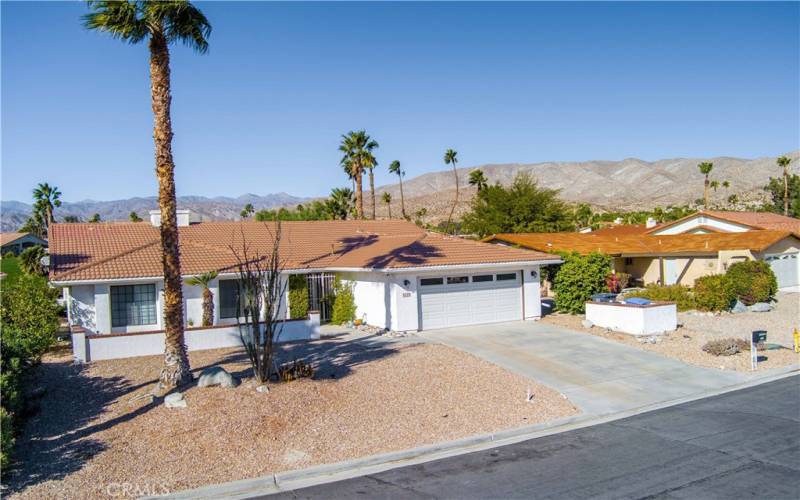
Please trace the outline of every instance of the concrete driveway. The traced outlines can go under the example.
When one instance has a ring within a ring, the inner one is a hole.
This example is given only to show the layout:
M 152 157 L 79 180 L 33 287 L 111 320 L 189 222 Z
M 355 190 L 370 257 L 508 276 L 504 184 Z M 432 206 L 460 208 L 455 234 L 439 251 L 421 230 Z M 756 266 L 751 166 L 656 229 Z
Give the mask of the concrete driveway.
M 427 331 L 420 336 L 466 351 L 498 365 L 545 384 L 561 392 L 586 413 L 600 415 L 631 409 L 715 390 L 747 380 L 747 376 L 740 373 L 717 371 L 693 366 L 668 358 L 601 338 L 538 322 L 515 322 Z

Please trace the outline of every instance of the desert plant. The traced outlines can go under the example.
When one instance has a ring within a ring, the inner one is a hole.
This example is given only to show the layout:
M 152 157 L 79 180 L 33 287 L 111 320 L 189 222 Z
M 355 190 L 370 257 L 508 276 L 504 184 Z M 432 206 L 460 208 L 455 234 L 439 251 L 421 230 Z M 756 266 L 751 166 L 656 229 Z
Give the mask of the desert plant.
M 447 149 L 444 156 L 444 163 L 447 165 L 452 165 L 455 181 L 455 197 L 447 221 L 447 230 L 449 233 L 454 212 L 458 203 L 459 197 L 459 183 L 457 169 L 457 152 L 452 149 Z
M 690 290 L 687 286 L 677 284 L 664 286 L 660 285 L 652 284 L 647 286 L 644 290 L 639 290 L 626 294 L 624 298 L 636 297 L 645 298 L 654 301 L 662 301 L 675 302 L 679 311 L 691 310 L 695 308 L 694 298 Z
M 347 135 L 342 135 L 339 149 L 343 154 L 340 164 L 354 181 L 356 217 L 360 219 L 364 219 L 362 178 L 365 169 L 369 169 L 372 195 L 373 219 L 375 206 L 374 199 L 373 169 L 377 164 L 373 151 L 380 146 L 377 142 L 371 139 L 364 129 L 357 131 L 350 131 Z
M 301 378 L 311 378 L 314 374 L 314 370 L 312 366 L 302 360 L 296 360 L 291 363 L 282 364 L 278 369 L 278 379 L 284 382 L 287 382 Z
M 707 275 L 699 278 L 695 280 L 694 289 L 694 301 L 697 309 L 707 311 L 721 311 L 730 309 L 736 298 L 731 288 L 729 278 L 725 275 Z
M 20 267 L 25 273 L 33 275 L 42 275 L 44 272 L 41 261 L 46 255 L 44 248 L 38 245 L 36 245 L 26 249 L 20 253 L 19 260 Z
M 555 294 L 555 299 L 557 310 L 573 314 L 583 313 L 585 309 L 585 303 L 595 294 L 607 291 L 605 279 L 609 272 L 611 261 L 609 256 L 598 253 L 594 253 L 587 255 L 582 255 L 575 253 L 565 253 L 561 255 L 564 262 L 556 272 L 553 281 L 553 290 Z
M 404 194 L 403 189 L 402 178 L 405 174 L 405 172 L 401 170 L 401 164 L 397 159 L 391 162 L 389 168 L 389 172 L 398 176 L 400 192 L 401 200 L 401 213 L 403 218 L 406 219 L 408 218 L 405 210 L 404 199 Z
M 331 318 L 331 322 L 335 324 L 345 324 L 355 320 L 356 308 L 353 288 L 353 284 L 349 283 L 343 281 L 337 276 L 334 282 L 334 298 Z
M 481 169 L 477 169 L 470 172 L 468 181 L 470 185 L 475 186 L 479 192 L 480 191 L 488 186 L 488 180 L 484 173 Z
M 778 288 L 776 277 L 769 264 L 763 261 L 749 260 L 735 263 L 729 267 L 726 273 L 732 292 L 736 298 L 746 305 L 751 305 L 757 302 L 765 302 L 771 300 L 777 292 Z
M 305 275 L 291 275 L 289 278 L 289 304 L 290 318 L 304 318 L 308 317 L 309 303 L 308 287 Z
M 703 204 L 704 208 L 708 209 L 709 193 L 708 191 L 711 184 L 709 176 L 713 168 L 713 163 L 709 162 L 701 162 L 698 166 L 699 171 L 704 177 L 704 189 Z
M 203 300 L 202 305 L 203 311 L 202 322 L 202 326 L 210 326 L 213 324 L 214 312 L 214 308 L 213 293 L 210 289 L 210 282 L 217 278 L 218 274 L 216 271 L 212 271 L 187 279 L 186 284 L 192 286 L 200 286 L 203 290 Z
M 739 338 L 726 338 L 722 339 L 717 339 L 709 341 L 702 347 L 703 351 L 715 356 L 730 356 L 746 350 L 750 350 L 750 346 L 747 340 Z

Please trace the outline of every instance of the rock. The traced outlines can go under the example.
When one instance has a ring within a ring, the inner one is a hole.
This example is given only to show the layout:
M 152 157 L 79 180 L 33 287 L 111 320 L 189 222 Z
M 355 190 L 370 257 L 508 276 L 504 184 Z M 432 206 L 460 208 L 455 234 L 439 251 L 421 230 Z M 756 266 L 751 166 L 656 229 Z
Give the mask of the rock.
M 581 324 L 584 328 L 589 329 L 593 327 L 594 325 L 595 324 L 591 321 L 587 319 L 583 319 L 581 322 Z
M 767 312 L 772 311 L 773 307 L 770 303 L 760 302 L 747 307 L 750 312 Z
M 266 385 L 258 385 L 260 386 L 256 387 L 256 391 L 260 393 L 269 393 L 269 387 Z
M 219 386 L 225 388 L 232 388 L 239 385 L 239 380 L 235 377 L 227 372 L 224 368 L 218 366 L 215 366 L 204 369 L 201 373 L 197 383 L 198 387 L 206 387 Z
M 187 404 L 182 393 L 180 392 L 174 392 L 164 397 L 164 405 L 168 408 L 186 408 Z
M 748 307 L 741 302 L 741 301 L 737 300 L 735 304 L 731 310 L 731 313 L 743 313 L 748 311 Z

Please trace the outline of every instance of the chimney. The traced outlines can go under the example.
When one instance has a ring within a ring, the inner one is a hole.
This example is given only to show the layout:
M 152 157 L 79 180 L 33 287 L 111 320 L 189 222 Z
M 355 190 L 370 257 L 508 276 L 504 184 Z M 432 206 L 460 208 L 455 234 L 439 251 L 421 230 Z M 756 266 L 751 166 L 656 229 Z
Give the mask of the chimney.
M 646 228 L 652 228 L 656 226 L 657 224 L 656 220 L 652 217 L 648 217 L 647 221 L 646 222 Z
M 190 225 L 191 211 L 187 209 L 180 209 L 176 210 L 177 222 L 177 227 L 186 227 Z M 155 227 L 160 227 L 161 223 L 161 210 L 149 210 L 151 224 Z

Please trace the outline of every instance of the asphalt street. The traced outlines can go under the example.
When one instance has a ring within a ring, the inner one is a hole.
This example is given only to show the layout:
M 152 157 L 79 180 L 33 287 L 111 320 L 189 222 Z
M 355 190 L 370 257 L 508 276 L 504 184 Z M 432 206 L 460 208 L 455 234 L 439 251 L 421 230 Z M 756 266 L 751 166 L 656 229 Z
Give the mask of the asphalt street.
M 773 382 L 612 422 L 496 448 L 270 496 L 274 498 L 324 499 L 339 498 L 440 498 L 444 499 L 529 498 L 581 499 L 586 498 L 720 498 L 800 499 L 800 375 Z

